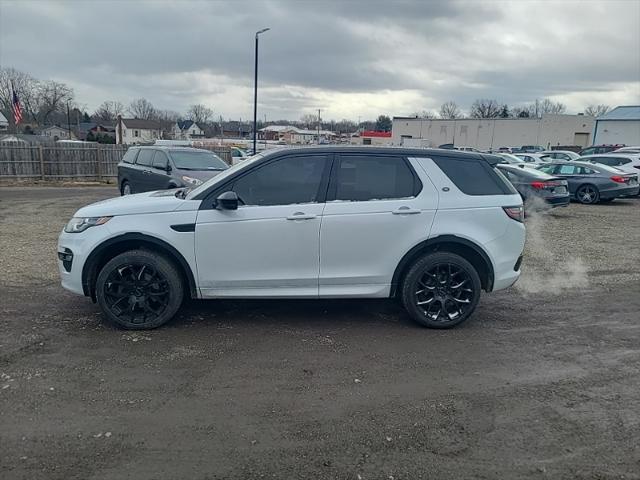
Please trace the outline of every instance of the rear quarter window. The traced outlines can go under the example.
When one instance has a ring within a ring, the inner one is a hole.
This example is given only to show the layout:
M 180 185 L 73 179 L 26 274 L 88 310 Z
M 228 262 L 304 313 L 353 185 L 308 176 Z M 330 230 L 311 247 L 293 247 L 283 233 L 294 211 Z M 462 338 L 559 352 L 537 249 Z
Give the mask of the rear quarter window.
M 494 195 L 513 194 L 517 192 L 507 179 L 498 171 L 493 169 L 487 162 L 483 160 L 467 159 L 446 157 L 431 158 L 436 164 L 456 186 L 459 190 L 468 195 Z

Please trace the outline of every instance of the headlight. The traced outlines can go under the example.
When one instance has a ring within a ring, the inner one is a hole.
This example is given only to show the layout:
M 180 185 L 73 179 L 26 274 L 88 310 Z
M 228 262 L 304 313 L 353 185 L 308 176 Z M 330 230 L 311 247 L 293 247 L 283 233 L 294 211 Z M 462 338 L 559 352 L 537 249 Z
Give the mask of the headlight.
M 197 186 L 201 185 L 203 182 L 201 180 L 187 176 L 182 176 L 182 180 L 192 185 Z
M 79 233 L 84 231 L 93 226 L 102 225 L 109 221 L 112 217 L 107 217 L 75 217 L 71 219 L 65 227 L 64 230 L 67 233 Z

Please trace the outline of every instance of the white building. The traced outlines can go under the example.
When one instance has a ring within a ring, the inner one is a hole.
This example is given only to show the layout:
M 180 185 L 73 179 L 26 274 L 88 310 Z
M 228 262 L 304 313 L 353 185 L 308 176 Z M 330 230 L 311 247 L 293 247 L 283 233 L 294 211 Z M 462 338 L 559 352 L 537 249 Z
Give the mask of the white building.
M 116 125 L 116 144 L 129 144 L 152 143 L 161 138 L 161 125 L 157 122 L 152 120 L 132 119 L 127 119 L 121 118 L 121 125 Z
M 564 115 L 546 114 L 539 118 L 458 119 L 454 120 L 436 119 L 426 119 L 411 117 L 393 117 L 392 140 L 394 145 L 415 144 L 419 141 L 421 145 L 435 147 L 444 144 L 472 147 L 481 150 L 503 147 L 511 147 L 527 145 L 539 145 L 545 148 L 556 146 L 576 146 L 585 147 L 591 144 L 591 135 L 594 125 L 594 117 L 580 115 Z
M 623 144 L 633 146 L 640 145 L 640 106 L 619 106 L 596 119 L 593 136 L 593 145 L 608 144 Z
M 76 138 L 72 131 L 70 137 L 69 130 L 58 126 L 51 126 L 41 130 L 40 135 L 44 137 L 50 138 L 54 140 L 63 139 L 69 140 L 73 140 Z
M 201 126 L 195 122 L 191 120 L 184 120 L 182 121 L 177 121 L 173 128 L 173 135 L 174 139 L 188 140 L 193 139 L 199 139 L 205 137 L 205 133 Z
M 392 133 L 383 131 L 368 131 L 366 130 L 361 132 L 355 133 L 351 135 L 350 142 L 351 144 L 362 145 L 376 145 L 380 146 L 389 145 L 392 143 Z

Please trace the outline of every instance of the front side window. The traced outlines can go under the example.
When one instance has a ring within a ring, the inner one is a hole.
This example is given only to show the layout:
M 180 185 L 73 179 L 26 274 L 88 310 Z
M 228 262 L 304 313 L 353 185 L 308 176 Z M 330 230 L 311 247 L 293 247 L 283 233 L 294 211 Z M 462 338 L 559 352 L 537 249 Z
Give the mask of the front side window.
M 165 153 L 160 151 L 156 151 L 154 157 L 152 166 L 155 168 L 166 170 L 168 163 L 168 158 L 167 158 Z
M 285 205 L 318 202 L 323 175 L 327 162 L 327 157 L 323 155 L 304 156 L 286 157 L 267 164 L 256 169 L 243 176 L 234 182 L 232 189 L 238 196 L 241 202 L 245 205 L 270 206 L 275 205 Z
M 139 152 L 137 159 L 136 164 L 146 166 L 151 166 L 153 162 L 154 152 L 155 154 L 154 150 L 148 149 L 144 149 Z
M 339 161 L 335 179 L 335 200 L 362 201 L 404 198 L 415 196 L 421 187 L 403 158 L 387 156 L 343 155 Z

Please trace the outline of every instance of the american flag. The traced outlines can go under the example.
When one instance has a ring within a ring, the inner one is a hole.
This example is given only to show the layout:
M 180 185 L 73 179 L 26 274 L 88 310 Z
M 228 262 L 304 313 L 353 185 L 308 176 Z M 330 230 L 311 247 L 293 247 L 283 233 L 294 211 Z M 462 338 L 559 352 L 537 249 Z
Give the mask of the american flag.
M 22 109 L 20 101 L 18 96 L 13 85 L 12 86 L 12 110 L 14 118 L 15 124 L 19 124 L 22 120 Z

